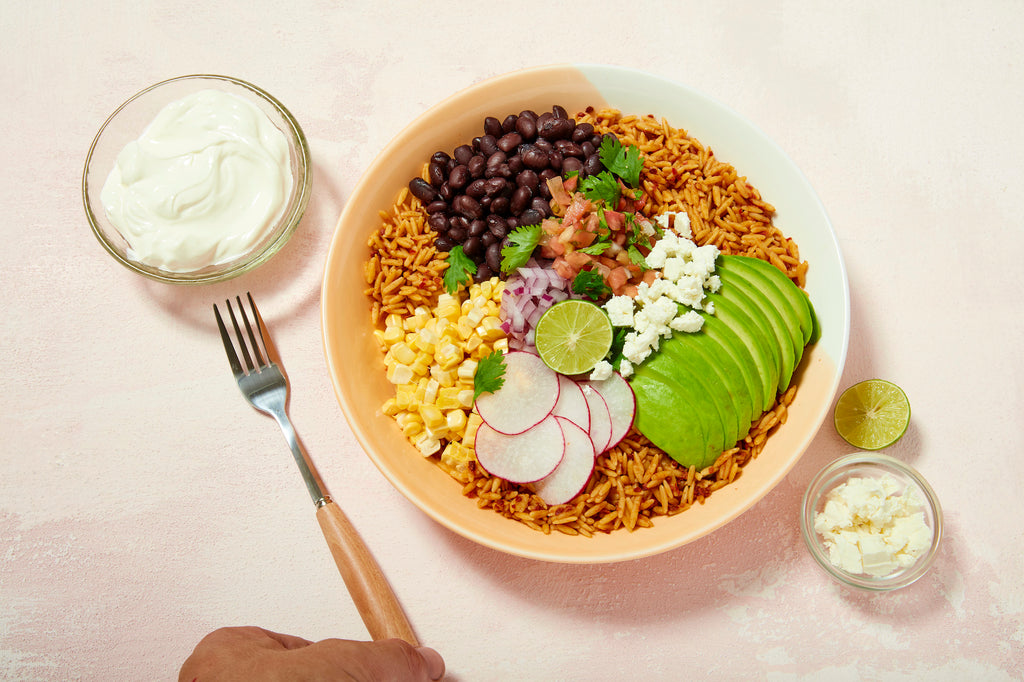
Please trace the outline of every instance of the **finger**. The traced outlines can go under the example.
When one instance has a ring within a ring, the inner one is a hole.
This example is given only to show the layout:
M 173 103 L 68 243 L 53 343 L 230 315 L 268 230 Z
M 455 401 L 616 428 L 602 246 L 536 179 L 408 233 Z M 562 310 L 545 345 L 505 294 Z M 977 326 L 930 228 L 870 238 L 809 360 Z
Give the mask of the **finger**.
M 281 645 L 285 650 L 299 649 L 311 645 L 312 641 L 296 636 L 279 633 L 259 628 L 259 629 L 265 636 Z
M 379 680 L 404 680 L 424 682 L 441 679 L 444 673 L 444 661 L 436 651 L 424 647 L 422 651 L 399 639 L 393 639 L 368 642 L 334 639 L 328 639 L 313 644 L 302 652 L 289 652 L 285 654 L 301 660 L 315 679 L 333 679 L 344 671 L 356 682 L 375 682 Z

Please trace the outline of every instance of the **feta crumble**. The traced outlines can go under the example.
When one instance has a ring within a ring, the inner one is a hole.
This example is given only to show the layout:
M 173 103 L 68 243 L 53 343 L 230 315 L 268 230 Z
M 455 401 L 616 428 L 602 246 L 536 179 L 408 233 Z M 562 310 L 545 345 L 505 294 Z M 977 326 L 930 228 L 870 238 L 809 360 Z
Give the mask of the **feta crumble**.
M 612 296 L 604 305 L 613 326 L 632 328 L 625 337 L 619 371 L 624 377 L 631 376 L 634 365 L 639 365 L 658 349 L 661 338 L 669 338 L 676 331 L 691 333 L 699 332 L 703 325 L 701 310 L 708 314 L 714 314 L 713 305 L 704 302 L 705 290 L 716 292 L 722 284 L 714 272 L 719 250 L 713 245 L 698 246 L 691 240 L 692 234 L 688 217 L 685 212 L 679 212 L 670 222 L 668 214 L 659 215 L 655 220 L 664 232 L 645 259 L 650 268 L 661 271 L 652 283 L 639 283 L 635 299 L 625 295 Z

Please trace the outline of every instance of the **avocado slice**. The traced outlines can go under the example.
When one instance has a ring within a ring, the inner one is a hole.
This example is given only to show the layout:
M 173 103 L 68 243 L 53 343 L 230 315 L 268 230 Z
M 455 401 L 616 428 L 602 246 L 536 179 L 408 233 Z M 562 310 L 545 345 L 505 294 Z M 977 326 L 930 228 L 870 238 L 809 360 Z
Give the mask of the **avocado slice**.
M 748 305 L 768 319 L 769 327 L 777 342 L 781 361 L 779 379 L 779 392 L 787 390 L 796 365 L 796 353 L 798 348 L 802 354 L 803 342 L 798 322 L 782 315 L 772 300 L 763 292 L 744 278 L 729 270 L 719 268 L 715 270 L 722 282 L 721 292 L 731 291 L 736 293 L 736 300 L 740 301 L 745 298 Z
M 770 295 L 779 306 L 780 310 L 787 308 L 798 321 L 802 334 L 802 341 L 805 346 L 810 341 L 814 326 L 814 314 L 809 300 L 804 292 L 797 286 L 780 270 L 769 262 L 757 258 L 744 256 L 722 256 L 718 264 L 720 268 L 742 274 L 753 283 L 759 283 L 761 290 Z
M 678 348 L 685 346 L 691 348 L 701 356 L 710 373 L 708 377 L 718 382 L 725 390 L 727 411 L 734 416 L 736 435 L 732 440 L 727 433 L 726 450 L 749 432 L 753 412 L 752 399 L 742 371 L 733 355 L 715 339 L 702 330 L 694 333 L 677 332 L 669 339 L 662 343 L 662 351 L 667 354 L 676 353 Z
M 722 420 L 723 433 L 723 449 L 731 448 L 736 442 L 743 427 L 740 423 L 739 413 L 736 408 L 734 396 L 721 376 L 721 367 L 711 353 L 704 348 L 706 344 L 686 333 L 676 333 L 671 337 L 661 340 L 659 353 L 646 362 L 654 364 L 655 369 L 676 380 L 680 383 L 686 383 L 690 376 L 695 377 Z M 688 375 L 680 372 L 680 367 L 689 370 Z M 749 421 L 744 431 L 744 435 L 749 429 Z
M 705 315 L 702 330 L 698 333 L 706 335 L 720 345 L 726 353 L 732 357 L 735 366 L 746 386 L 750 405 L 749 410 L 752 422 L 760 416 L 765 402 L 760 372 L 751 351 L 732 328 L 713 315 Z
M 703 468 L 703 462 L 713 455 L 708 439 L 707 431 L 713 423 L 721 430 L 719 417 L 711 412 L 711 408 L 693 386 L 683 387 L 648 367 L 646 363 L 638 368 L 630 380 L 637 404 L 635 427 L 654 444 L 683 466 Z
M 724 287 L 716 293 L 706 292 L 705 299 L 714 305 L 714 317 L 730 328 L 741 340 L 753 357 L 761 385 L 762 403 L 760 407 L 761 411 L 767 410 L 774 402 L 778 391 L 780 368 L 779 350 L 776 346 L 774 335 L 763 315 L 757 318 L 745 307 L 723 294 Z

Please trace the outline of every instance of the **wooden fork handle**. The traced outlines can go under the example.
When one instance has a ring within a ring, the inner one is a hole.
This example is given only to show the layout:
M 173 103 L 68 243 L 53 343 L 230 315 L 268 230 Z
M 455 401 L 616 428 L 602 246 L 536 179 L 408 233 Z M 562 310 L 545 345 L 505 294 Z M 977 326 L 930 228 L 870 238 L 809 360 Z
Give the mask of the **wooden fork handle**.
M 316 510 L 316 515 L 324 536 L 353 601 L 373 640 L 400 638 L 413 645 L 419 646 L 414 632 L 394 593 L 378 565 L 360 536 L 339 506 L 333 502 L 328 502 Z

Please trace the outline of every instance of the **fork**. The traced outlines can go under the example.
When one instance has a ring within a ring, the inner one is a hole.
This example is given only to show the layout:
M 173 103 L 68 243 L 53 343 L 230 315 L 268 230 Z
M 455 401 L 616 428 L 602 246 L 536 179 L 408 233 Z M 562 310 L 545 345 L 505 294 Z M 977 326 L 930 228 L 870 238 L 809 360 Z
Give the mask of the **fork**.
M 246 293 L 256 328 L 255 333 L 240 298 L 236 296 L 238 317 L 229 298 L 225 303 L 241 356 L 240 360 L 227 327 L 215 303 L 214 312 L 231 368 L 242 394 L 253 407 L 275 419 L 283 431 L 316 509 L 316 516 L 335 562 L 362 619 L 373 640 L 399 638 L 417 646 L 417 640 L 396 596 L 366 545 L 339 506 L 333 501 L 294 429 L 287 414 L 289 384 L 276 348 L 251 295 Z

